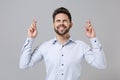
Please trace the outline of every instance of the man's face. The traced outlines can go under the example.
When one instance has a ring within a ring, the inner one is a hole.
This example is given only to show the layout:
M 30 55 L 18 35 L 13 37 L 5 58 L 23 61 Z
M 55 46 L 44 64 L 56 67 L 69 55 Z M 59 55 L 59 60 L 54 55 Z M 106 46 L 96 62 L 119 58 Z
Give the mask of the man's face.
M 70 28 L 72 27 L 72 23 L 70 21 L 67 15 L 62 13 L 60 13 L 56 15 L 53 23 L 55 32 L 59 35 L 63 36 L 64 35 L 69 32 Z

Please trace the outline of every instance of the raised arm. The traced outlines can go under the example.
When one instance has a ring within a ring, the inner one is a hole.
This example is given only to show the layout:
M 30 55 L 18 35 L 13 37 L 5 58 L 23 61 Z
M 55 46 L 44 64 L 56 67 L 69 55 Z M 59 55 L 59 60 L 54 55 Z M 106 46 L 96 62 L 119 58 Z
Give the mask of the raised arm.
M 86 44 L 85 43 L 84 50 L 85 50 L 84 53 L 85 53 L 84 56 L 87 62 L 93 66 L 100 69 L 104 69 L 106 67 L 106 63 L 103 49 L 99 41 L 96 37 L 95 31 L 93 27 L 92 26 L 91 22 L 89 21 L 86 22 L 86 28 L 85 26 L 86 30 L 87 31 L 85 31 L 88 38 L 89 38 L 92 45 L 92 47 L 91 47 Z
M 22 69 L 28 68 L 31 67 L 39 61 L 43 59 L 43 56 L 41 55 L 41 51 L 39 47 L 37 47 L 33 50 L 35 51 L 32 51 L 32 46 L 34 38 L 37 36 L 37 29 L 36 24 L 36 20 L 33 20 L 32 24 L 31 25 L 28 30 L 28 37 L 24 45 L 23 44 L 22 53 L 20 57 L 19 67 Z

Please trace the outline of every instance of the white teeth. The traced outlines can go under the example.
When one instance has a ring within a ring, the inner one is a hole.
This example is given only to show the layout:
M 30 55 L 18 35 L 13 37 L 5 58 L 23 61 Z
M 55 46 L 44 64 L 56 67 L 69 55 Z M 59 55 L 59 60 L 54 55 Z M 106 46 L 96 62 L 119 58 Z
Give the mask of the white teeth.
M 61 30 L 62 30 L 65 28 L 63 27 L 58 28 Z

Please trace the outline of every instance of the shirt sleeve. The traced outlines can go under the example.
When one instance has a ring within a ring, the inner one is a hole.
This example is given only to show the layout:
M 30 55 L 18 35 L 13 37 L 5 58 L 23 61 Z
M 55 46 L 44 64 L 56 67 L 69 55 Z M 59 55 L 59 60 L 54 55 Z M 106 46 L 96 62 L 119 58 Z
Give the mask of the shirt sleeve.
M 39 46 L 37 47 L 32 51 L 32 46 L 34 39 L 32 38 L 27 38 L 24 45 L 23 44 L 22 53 L 20 57 L 19 67 L 22 69 L 28 68 L 31 67 L 43 59 L 42 53 Z
M 86 61 L 91 65 L 99 69 L 103 69 L 106 68 L 106 63 L 103 49 L 98 39 L 96 38 L 91 38 L 90 41 L 92 45 L 92 47 L 88 46 L 89 45 L 85 44 L 84 49 L 84 54 L 85 52 L 84 56 Z

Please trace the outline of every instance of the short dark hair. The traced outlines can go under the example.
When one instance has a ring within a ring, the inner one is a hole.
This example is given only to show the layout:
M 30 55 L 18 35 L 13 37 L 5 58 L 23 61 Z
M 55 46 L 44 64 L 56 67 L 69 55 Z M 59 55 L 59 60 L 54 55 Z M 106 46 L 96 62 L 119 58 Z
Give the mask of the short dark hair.
M 72 19 L 71 15 L 69 11 L 69 10 L 63 7 L 59 7 L 61 8 L 57 8 L 53 13 L 53 23 L 55 19 L 55 16 L 60 13 L 66 14 L 68 17 L 71 23 Z

